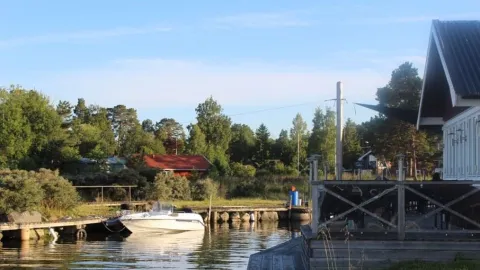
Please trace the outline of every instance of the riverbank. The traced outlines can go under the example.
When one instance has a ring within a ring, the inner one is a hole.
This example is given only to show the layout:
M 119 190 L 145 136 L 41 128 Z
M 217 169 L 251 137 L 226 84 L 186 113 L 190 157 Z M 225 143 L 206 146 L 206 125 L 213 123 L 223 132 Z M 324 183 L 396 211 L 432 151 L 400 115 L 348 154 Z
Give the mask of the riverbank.
M 64 211 L 53 209 L 41 208 L 40 211 L 46 220 L 54 221 L 63 217 L 79 218 L 96 216 L 107 217 L 117 216 L 119 209 L 120 211 L 120 206 L 113 206 L 97 204 L 81 204 L 70 210 Z M 257 208 L 266 207 L 285 207 L 285 201 L 279 200 L 272 200 L 256 199 L 244 198 L 227 200 L 222 198 L 212 199 L 211 206 L 214 207 L 253 207 Z M 172 203 L 178 208 L 207 208 L 211 205 L 209 200 L 205 200 L 203 201 L 173 201 Z

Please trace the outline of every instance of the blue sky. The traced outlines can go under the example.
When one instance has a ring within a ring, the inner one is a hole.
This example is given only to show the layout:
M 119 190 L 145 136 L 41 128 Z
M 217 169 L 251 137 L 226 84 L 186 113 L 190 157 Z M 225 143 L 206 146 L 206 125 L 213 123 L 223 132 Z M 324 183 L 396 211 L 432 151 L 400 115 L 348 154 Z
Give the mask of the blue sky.
M 68 100 L 74 103 L 79 96 L 85 98 L 87 103 L 108 106 L 122 104 L 136 108 L 140 119 L 150 118 L 155 121 L 171 116 L 185 125 L 194 120 L 196 105 L 211 95 L 223 105 L 225 114 L 232 115 L 232 121 L 250 124 L 254 129 L 264 122 L 275 137 L 282 128 L 289 129 L 296 113 L 300 112 L 310 125 L 315 107 L 333 106 L 332 102 L 324 101 L 335 97 L 335 85 L 338 80 L 344 82 L 345 116 L 357 122 L 367 121 L 374 113 L 366 109 L 353 106 L 353 102 L 375 103 L 375 90 L 388 82 L 392 70 L 405 61 L 412 61 L 422 76 L 432 19 L 478 19 L 480 15 L 480 1 L 334 1 L 219 1 L 181 1 L 130 1 L 118 0 L 90 1 L 32 1 L 17 0 L 1 2 L 0 31 L 0 86 L 16 84 L 43 91 L 55 104 L 60 100 Z

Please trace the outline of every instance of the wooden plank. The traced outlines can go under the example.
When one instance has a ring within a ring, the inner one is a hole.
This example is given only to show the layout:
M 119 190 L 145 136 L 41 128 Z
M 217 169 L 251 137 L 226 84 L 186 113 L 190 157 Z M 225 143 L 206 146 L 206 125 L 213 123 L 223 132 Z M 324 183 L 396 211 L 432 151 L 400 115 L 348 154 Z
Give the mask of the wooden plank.
M 247 268 L 249 270 L 254 270 L 261 269 L 262 262 L 263 256 L 261 255 L 253 254 L 255 255 L 251 255 L 249 261 Z
M 260 269 L 263 270 L 275 270 L 272 267 L 273 256 L 271 255 L 263 255 L 262 257 L 262 261 Z
M 284 269 L 283 260 L 283 255 L 273 255 L 272 262 L 272 269 Z
M 348 244 L 343 241 L 339 240 L 330 241 L 335 249 L 348 249 L 346 248 L 355 249 L 390 249 L 401 250 L 405 249 L 414 250 L 421 250 L 425 249 L 436 250 L 466 250 L 464 251 L 475 250 L 480 251 L 480 242 L 458 242 L 424 241 L 358 241 L 360 240 L 353 241 L 349 241 Z M 313 249 L 323 249 L 324 245 L 322 240 L 312 240 L 309 246 Z
M 440 261 L 445 260 L 449 261 L 453 260 L 456 256 L 461 254 L 461 257 L 473 259 L 477 257 L 479 250 L 460 251 L 452 250 L 399 250 L 395 249 L 391 250 L 381 249 L 335 249 L 334 253 L 334 258 L 339 259 L 347 259 L 349 258 L 357 260 L 363 259 L 367 260 L 372 258 L 377 259 L 385 259 L 383 260 L 393 259 L 401 261 L 416 260 L 421 260 Z M 325 258 L 326 256 L 325 251 L 320 249 L 314 249 L 313 251 L 312 258 Z
M 295 264 L 294 260 L 295 260 L 294 256 L 287 255 L 283 255 L 282 257 L 283 263 L 282 268 L 279 269 L 290 270 L 295 270 Z M 274 269 L 276 269 L 275 267 Z
M 103 219 L 94 219 L 72 220 L 62 221 L 50 222 L 28 223 L 17 224 L 13 223 L 0 223 L 0 231 L 16 230 L 23 229 L 30 229 L 34 228 L 37 229 L 46 228 L 63 227 L 83 225 L 94 224 L 104 222 L 107 220 L 102 218 Z

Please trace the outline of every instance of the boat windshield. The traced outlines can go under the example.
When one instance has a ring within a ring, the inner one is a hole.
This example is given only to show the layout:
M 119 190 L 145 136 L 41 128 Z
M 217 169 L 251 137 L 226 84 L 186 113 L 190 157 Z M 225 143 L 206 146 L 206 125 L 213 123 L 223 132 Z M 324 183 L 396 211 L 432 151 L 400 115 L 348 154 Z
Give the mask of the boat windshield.
M 172 211 L 172 213 L 174 208 L 173 204 L 169 203 L 161 202 L 158 201 L 154 203 L 152 207 L 152 212 L 157 212 Z

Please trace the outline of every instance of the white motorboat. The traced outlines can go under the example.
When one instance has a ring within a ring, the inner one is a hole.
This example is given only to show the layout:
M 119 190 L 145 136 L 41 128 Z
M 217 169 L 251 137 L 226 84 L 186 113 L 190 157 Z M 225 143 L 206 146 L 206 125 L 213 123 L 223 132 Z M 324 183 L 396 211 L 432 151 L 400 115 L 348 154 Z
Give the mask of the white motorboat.
M 158 202 L 153 206 L 152 211 L 136 213 L 130 213 L 128 212 L 118 218 L 118 220 L 132 233 L 152 232 L 159 233 L 167 233 L 187 231 L 205 230 L 205 225 L 202 216 L 196 213 L 175 212 L 173 205 Z

